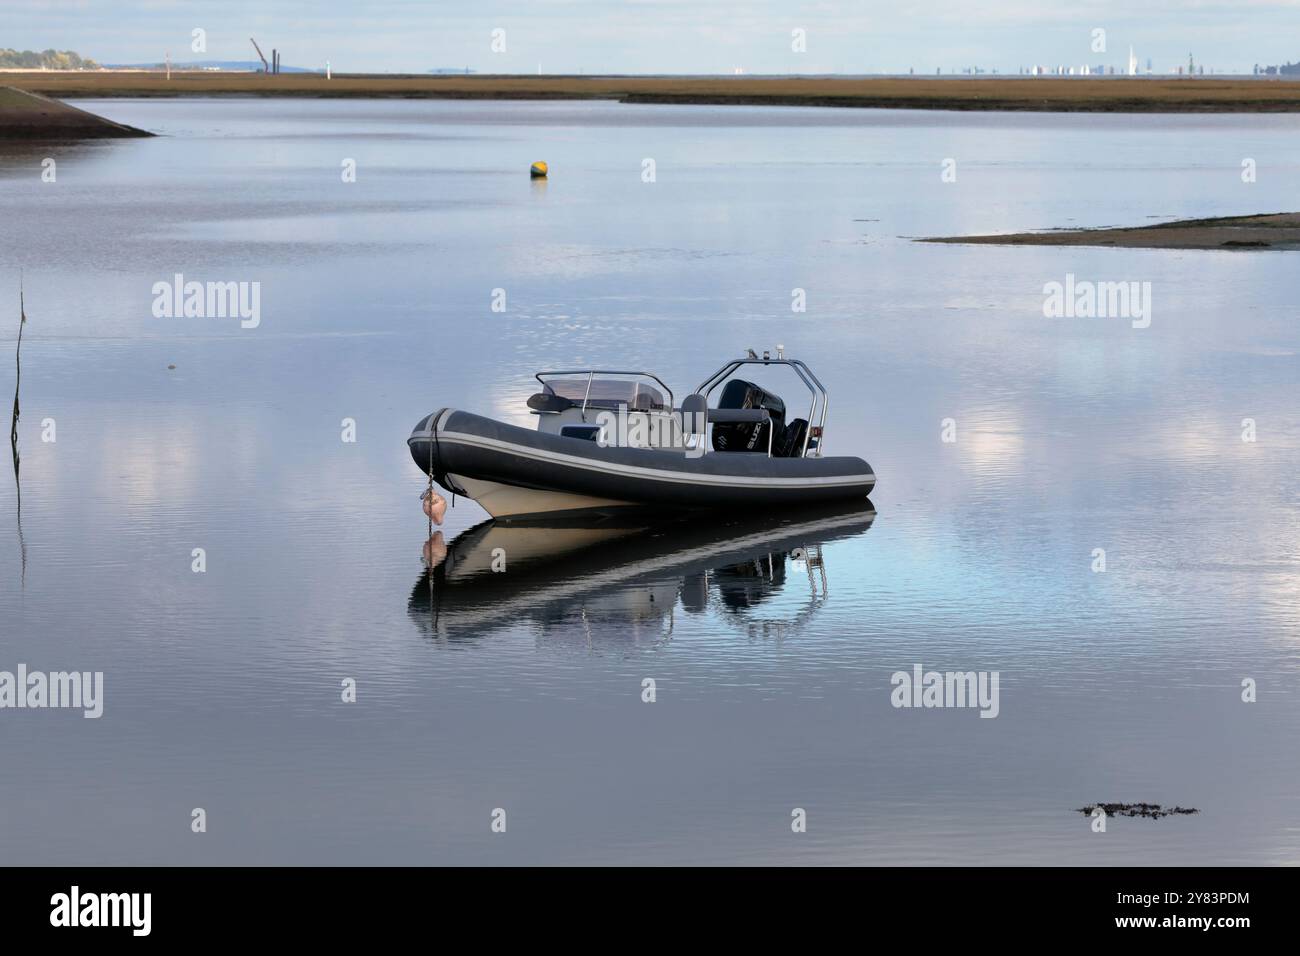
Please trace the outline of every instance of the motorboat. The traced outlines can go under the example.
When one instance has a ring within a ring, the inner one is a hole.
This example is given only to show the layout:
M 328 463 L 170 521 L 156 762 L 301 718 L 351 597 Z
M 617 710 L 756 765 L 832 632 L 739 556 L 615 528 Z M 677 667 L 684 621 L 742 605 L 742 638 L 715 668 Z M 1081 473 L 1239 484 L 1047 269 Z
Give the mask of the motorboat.
M 875 485 L 875 474 L 862 457 L 825 455 L 828 393 L 809 366 L 778 349 L 776 356 L 752 352 L 723 365 L 677 405 L 672 391 L 657 375 L 647 372 L 591 369 L 537 372 L 540 389 L 526 400 L 528 411 L 537 421 L 532 429 L 454 408 L 441 408 L 420 419 L 407 440 L 415 464 L 447 492 L 477 501 L 492 517 L 504 519 L 570 512 L 606 512 L 617 509 L 712 510 L 783 507 L 865 499 Z M 811 395 L 806 417 L 788 417 L 784 399 L 741 376 L 751 368 L 788 367 Z

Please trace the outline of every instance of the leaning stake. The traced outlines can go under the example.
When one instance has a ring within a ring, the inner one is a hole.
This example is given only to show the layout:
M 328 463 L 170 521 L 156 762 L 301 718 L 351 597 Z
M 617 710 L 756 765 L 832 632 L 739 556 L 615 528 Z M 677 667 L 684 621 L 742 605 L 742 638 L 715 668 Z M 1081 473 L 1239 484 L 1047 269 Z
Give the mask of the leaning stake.
M 23 329 L 27 320 L 25 316 L 25 306 L 22 287 L 20 282 L 20 325 L 18 335 L 16 353 L 16 368 L 17 372 L 11 424 L 11 443 L 16 463 L 17 459 L 17 427 L 20 414 L 19 394 L 21 379 L 21 344 Z

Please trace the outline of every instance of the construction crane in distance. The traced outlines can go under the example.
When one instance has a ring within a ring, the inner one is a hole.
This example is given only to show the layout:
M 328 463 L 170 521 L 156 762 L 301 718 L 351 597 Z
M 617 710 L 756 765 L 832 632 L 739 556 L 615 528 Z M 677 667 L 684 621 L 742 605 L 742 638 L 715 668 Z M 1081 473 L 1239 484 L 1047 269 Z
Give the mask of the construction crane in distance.
M 254 39 L 250 37 L 250 41 L 254 47 L 264 67 L 264 73 L 271 74 L 271 68 L 266 58 Z

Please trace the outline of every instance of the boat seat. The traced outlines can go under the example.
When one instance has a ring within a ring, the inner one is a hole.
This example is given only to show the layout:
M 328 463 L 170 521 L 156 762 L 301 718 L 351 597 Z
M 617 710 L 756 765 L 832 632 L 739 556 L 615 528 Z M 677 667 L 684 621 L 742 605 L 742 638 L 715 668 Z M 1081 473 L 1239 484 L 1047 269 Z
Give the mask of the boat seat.
M 552 414 L 561 412 L 574 406 L 576 403 L 551 393 L 541 392 L 528 397 L 527 406 L 535 412 Z
M 707 431 L 708 410 L 706 397 L 698 393 L 693 393 L 685 397 L 679 410 L 683 426 L 683 432 L 687 435 L 702 435 Z
M 699 393 L 692 393 L 684 398 L 680 409 L 676 410 L 680 421 L 684 446 L 688 449 L 703 449 L 708 426 L 708 412 L 707 399 Z
M 772 416 L 767 409 L 739 409 L 717 408 L 708 410 L 708 421 L 714 423 L 726 423 L 730 424 L 741 423 L 761 424 L 769 422 Z
M 695 393 L 685 398 L 679 411 L 684 419 L 684 429 L 687 434 L 702 434 L 709 423 L 767 423 L 771 417 L 767 409 L 708 408 L 704 396 Z
M 772 452 L 774 457 L 798 457 L 798 449 L 791 455 L 783 455 L 777 449 L 777 444 L 784 435 L 771 410 L 764 408 L 709 408 L 703 395 L 695 393 L 685 397 L 679 410 L 684 436 L 687 440 L 695 439 L 703 441 L 709 424 L 741 424 L 763 426 L 778 425 Z M 730 453 L 767 453 L 765 445 L 762 449 L 724 449 Z M 801 448 L 802 440 L 801 433 L 797 438 Z

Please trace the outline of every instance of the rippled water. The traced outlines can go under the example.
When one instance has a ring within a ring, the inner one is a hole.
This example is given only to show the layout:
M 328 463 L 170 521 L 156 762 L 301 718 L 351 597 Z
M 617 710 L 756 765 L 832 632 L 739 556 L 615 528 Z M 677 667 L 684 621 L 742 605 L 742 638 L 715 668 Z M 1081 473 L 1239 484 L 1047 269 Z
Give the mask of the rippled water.
M 192 100 L 79 104 L 165 135 L 154 140 L 0 149 L 0 340 L 12 356 L 21 270 L 30 320 L 23 340 L 21 531 L 13 480 L 0 485 L 0 669 L 104 671 L 104 713 L 0 710 L 0 858 L 13 863 L 466 863 L 471 862 L 1300 863 L 1297 666 L 1300 641 L 1300 333 L 1295 253 L 929 246 L 908 237 L 1294 209 L 1300 117 L 1119 117 L 513 103 Z M 450 404 L 524 424 L 532 371 L 585 365 L 654 369 L 681 395 L 731 356 L 780 344 L 810 363 L 832 392 L 828 453 L 862 454 L 880 476 L 870 513 L 732 516 L 732 522 L 532 530 L 488 527 L 472 502 L 451 510 L 427 572 L 421 478 L 404 445 L 414 422 Z M 891 674 L 912 669 L 999 671 L 1000 714 L 891 707 Z M 152 285 L 173 277 L 261 282 L 261 321 L 154 318 Z M 1043 318 L 1043 284 L 1077 278 L 1152 282 L 1153 320 Z M 1191 818 L 1113 820 L 1100 835 L 1073 809 L 1095 801 L 1149 801 L 1200 808 Z M 482 569 L 495 540 L 520 559 L 503 576 Z M 190 833 L 193 807 L 207 810 L 208 833 Z M 535 159 L 551 163 L 548 183 L 527 178 Z M 792 808 L 807 810 L 807 833 L 791 833 Z M 507 833 L 490 832 L 493 809 L 507 811 Z M 1243 679 L 1257 681 L 1258 703 L 1241 702 Z M 1242 159 L 1257 161 L 1258 181 L 1242 183 Z M 791 312 L 793 289 L 806 289 L 807 313 Z M 343 419 L 356 420 L 357 442 L 340 441 Z

